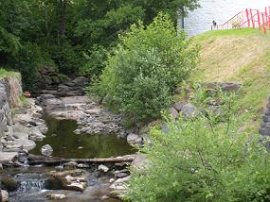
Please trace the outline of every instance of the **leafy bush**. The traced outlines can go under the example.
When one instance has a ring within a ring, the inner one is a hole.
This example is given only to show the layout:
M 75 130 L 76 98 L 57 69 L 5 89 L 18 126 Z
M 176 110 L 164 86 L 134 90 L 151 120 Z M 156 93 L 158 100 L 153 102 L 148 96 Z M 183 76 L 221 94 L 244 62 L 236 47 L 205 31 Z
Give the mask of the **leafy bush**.
M 165 108 L 171 103 L 171 98 L 176 87 L 181 81 L 187 78 L 191 70 L 195 67 L 198 51 L 194 48 L 188 48 L 188 43 L 185 39 L 185 35 L 181 32 L 177 33 L 172 22 L 167 15 L 160 14 L 148 27 L 144 27 L 141 23 L 131 26 L 131 31 L 125 35 L 119 36 L 120 44 L 114 49 L 112 54 L 109 55 L 107 64 L 100 81 L 92 88 L 102 96 L 106 97 L 106 101 L 112 106 L 116 106 L 119 111 L 124 113 L 130 119 L 137 121 L 145 121 L 159 116 L 161 108 Z
M 158 129 L 153 129 L 151 133 L 152 142 L 151 146 L 147 145 L 142 150 L 151 162 L 145 170 L 139 172 L 133 169 L 127 198 L 132 201 L 156 202 L 171 201 L 218 202 L 232 201 L 239 202 L 251 202 L 270 201 L 270 156 L 266 149 L 259 139 L 259 135 L 239 132 L 235 126 L 238 121 L 234 109 L 234 100 L 230 97 L 226 97 L 222 110 L 230 109 L 223 112 L 226 118 L 222 123 L 216 123 L 212 116 L 206 116 L 202 115 L 189 120 L 168 121 L 168 132 L 165 133 Z M 231 116 L 226 116 L 227 112 Z

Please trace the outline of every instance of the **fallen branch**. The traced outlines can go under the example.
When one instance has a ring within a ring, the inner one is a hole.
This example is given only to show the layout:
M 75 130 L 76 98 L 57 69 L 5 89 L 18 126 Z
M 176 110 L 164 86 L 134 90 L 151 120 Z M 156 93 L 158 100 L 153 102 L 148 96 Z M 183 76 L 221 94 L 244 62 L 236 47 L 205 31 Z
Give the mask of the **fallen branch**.
M 78 159 L 72 158 L 68 159 L 64 158 L 46 157 L 42 156 L 30 155 L 28 157 L 28 163 L 29 165 L 33 165 L 44 164 L 48 166 L 58 165 L 69 162 L 75 162 L 79 164 L 79 163 L 90 164 L 97 164 L 108 163 L 112 164 L 119 163 L 127 163 L 131 162 L 135 159 L 135 155 L 128 155 L 116 157 L 102 158 L 84 159 Z

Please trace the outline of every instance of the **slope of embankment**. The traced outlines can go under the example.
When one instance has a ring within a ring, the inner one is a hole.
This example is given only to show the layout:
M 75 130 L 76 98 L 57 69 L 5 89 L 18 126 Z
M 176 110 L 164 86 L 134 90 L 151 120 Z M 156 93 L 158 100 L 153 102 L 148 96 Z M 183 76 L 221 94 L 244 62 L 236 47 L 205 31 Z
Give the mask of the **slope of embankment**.
M 239 119 L 242 123 L 242 129 L 254 132 L 258 130 L 264 108 L 267 102 L 267 99 L 270 94 L 270 34 L 264 34 L 257 30 L 249 29 L 243 29 L 239 30 L 231 30 L 211 31 L 193 38 L 192 40 L 200 45 L 201 49 L 200 62 L 197 70 L 192 74 L 191 81 L 208 82 L 240 82 L 242 86 L 239 96 Z
M 21 78 L 19 73 L 11 72 L 6 71 L 2 69 L 0 69 L 0 136 L 1 138 L 7 128 L 8 125 L 12 125 L 12 120 L 11 116 L 12 112 L 12 108 L 18 107 L 20 104 L 20 99 L 22 94 L 21 79 Z

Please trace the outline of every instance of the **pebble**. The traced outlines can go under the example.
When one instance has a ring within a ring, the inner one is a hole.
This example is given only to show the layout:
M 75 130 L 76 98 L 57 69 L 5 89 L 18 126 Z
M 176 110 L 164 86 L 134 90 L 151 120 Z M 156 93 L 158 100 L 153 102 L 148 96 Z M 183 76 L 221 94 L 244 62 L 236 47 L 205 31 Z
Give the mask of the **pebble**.
M 109 171 L 109 168 L 106 166 L 101 164 L 101 165 L 98 166 L 98 170 L 105 172 L 105 173 Z
M 2 202 L 8 202 L 9 200 L 9 195 L 7 191 L 3 190 L 1 190 L 2 200 Z
M 61 200 L 66 199 L 66 195 L 64 194 L 58 194 L 54 193 L 52 194 L 48 194 L 47 197 L 52 200 Z

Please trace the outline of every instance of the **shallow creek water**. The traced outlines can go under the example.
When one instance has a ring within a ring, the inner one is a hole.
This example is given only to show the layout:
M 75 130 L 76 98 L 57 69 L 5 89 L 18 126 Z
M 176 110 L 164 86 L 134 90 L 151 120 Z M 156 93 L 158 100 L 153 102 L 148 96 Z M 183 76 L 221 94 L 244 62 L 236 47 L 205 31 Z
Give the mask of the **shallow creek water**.
M 73 132 L 77 127 L 76 122 L 71 120 L 58 120 L 47 117 L 45 119 L 49 129 L 43 141 L 37 142 L 37 146 L 29 153 L 40 155 L 40 149 L 43 145 L 48 144 L 52 146 L 53 150 L 53 157 L 74 158 L 86 158 L 105 157 L 118 156 L 135 153 L 135 150 L 127 143 L 126 139 L 119 138 L 115 135 L 91 135 L 87 134 L 83 135 L 78 135 Z M 47 173 L 55 169 L 54 167 L 50 168 L 42 167 L 10 168 L 5 169 L 5 172 L 13 177 L 20 185 L 17 191 L 9 193 L 11 202 L 43 202 L 48 201 L 47 196 L 50 192 L 57 193 L 64 193 L 68 198 L 61 201 L 92 202 L 102 201 L 100 199 L 108 190 L 108 184 L 111 176 L 107 175 L 100 175 L 99 172 L 92 168 L 88 169 L 88 188 L 83 193 L 79 192 L 58 190 L 47 190 L 44 183 L 48 177 Z M 119 202 L 119 200 L 113 199 L 109 199 L 104 202 Z
M 78 135 L 73 132 L 77 127 L 76 121 L 70 120 L 58 120 L 48 117 L 45 118 L 49 129 L 43 141 L 37 143 L 36 148 L 29 153 L 40 155 L 40 149 L 43 145 L 48 144 L 53 148 L 53 157 L 76 158 L 88 158 L 118 156 L 135 153 L 134 148 L 130 146 L 124 138 L 118 138 L 117 135 L 96 135 L 84 134 Z
M 53 201 L 78 202 L 101 202 L 100 198 L 108 192 L 108 176 L 99 176 L 99 173 L 97 171 L 89 170 L 89 174 L 87 180 L 89 185 L 84 192 L 80 192 L 63 190 L 50 190 L 46 189 L 45 181 L 48 177 L 47 173 L 54 170 L 54 168 L 37 167 L 27 168 L 22 168 L 16 169 L 16 168 L 4 170 L 11 176 L 20 184 L 19 188 L 15 191 L 9 193 L 9 198 L 10 202 L 49 202 L 48 194 L 53 193 L 66 194 L 67 198 L 63 200 L 55 200 Z M 109 198 L 103 202 L 121 202 L 117 199 Z

